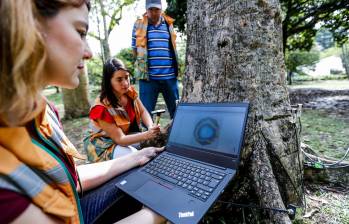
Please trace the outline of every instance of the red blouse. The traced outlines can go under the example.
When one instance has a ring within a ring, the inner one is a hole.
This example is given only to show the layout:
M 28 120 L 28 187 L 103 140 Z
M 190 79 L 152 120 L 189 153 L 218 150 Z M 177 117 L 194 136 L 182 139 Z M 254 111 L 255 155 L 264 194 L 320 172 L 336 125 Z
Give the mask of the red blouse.
M 101 105 L 95 105 L 91 110 L 89 116 L 90 119 L 95 120 L 99 119 L 109 123 L 114 123 L 114 119 L 113 118 L 108 111 L 107 108 Z M 136 116 L 134 108 L 132 104 L 132 101 L 129 97 L 127 104 L 125 108 L 124 108 L 128 115 L 130 119 L 130 123 L 133 123 L 135 119 Z

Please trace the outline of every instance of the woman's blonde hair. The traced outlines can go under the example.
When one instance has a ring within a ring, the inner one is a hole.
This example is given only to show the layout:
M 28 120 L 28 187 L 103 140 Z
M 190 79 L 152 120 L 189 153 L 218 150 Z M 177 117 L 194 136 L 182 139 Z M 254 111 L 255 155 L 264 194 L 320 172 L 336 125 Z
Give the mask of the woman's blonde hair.
M 0 28 L 1 32 L 0 41 L 0 61 L 0 110 L 1 122 L 10 125 L 14 125 L 29 116 L 33 111 L 34 107 L 38 107 L 39 93 L 43 86 L 43 81 L 41 76 L 46 58 L 46 54 L 45 49 L 41 35 L 37 29 L 37 22 L 35 18 L 36 11 L 32 1 L 28 0 L 2 0 L 0 4 L 0 13 L 2 18 L 0 22 Z
M 16 125 L 35 116 L 36 112 L 40 110 L 41 100 L 40 93 L 44 86 L 44 82 L 43 71 L 47 56 L 46 49 L 42 36 L 38 29 L 40 20 L 48 17 L 52 17 L 56 15 L 60 9 L 68 5 L 75 6 L 79 6 L 86 2 L 89 9 L 89 2 L 85 0 L 0 0 L 0 13 L 1 17 L 0 22 L 0 114 L 0 125 Z

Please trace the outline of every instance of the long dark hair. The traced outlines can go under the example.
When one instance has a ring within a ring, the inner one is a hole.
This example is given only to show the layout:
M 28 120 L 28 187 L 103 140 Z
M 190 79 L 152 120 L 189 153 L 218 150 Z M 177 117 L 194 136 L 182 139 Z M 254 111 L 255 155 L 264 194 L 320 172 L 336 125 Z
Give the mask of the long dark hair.
M 104 99 L 107 99 L 112 106 L 116 107 L 120 106 L 118 97 L 114 94 L 112 85 L 111 84 L 111 80 L 112 78 L 114 73 L 119 70 L 122 70 L 126 71 L 130 74 L 131 74 L 129 70 L 125 67 L 123 62 L 121 60 L 117 59 L 108 59 L 103 66 L 103 74 L 101 88 L 100 100 L 102 103 Z

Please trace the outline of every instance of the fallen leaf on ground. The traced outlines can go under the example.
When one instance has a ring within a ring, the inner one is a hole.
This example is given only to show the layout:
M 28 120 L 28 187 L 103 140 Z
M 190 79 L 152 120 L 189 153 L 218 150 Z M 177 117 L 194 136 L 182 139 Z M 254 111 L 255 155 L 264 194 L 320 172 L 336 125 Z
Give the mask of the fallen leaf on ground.
M 320 211 L 318 209 L 314 209 L 304 215 L 303 218 L 309 218 L 311 217 L 316 213 Z

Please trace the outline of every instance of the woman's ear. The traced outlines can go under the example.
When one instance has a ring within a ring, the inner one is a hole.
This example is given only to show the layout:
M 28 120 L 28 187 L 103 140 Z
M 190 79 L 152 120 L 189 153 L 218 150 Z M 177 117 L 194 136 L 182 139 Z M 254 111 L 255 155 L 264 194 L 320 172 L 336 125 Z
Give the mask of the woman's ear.
M 43 19 L 40 19 L 36 21 L 36 25 L 37 29 L 41 35 L 42 38 L 45 39 L 47 38 L 46 27 L 45 23 Z

